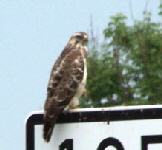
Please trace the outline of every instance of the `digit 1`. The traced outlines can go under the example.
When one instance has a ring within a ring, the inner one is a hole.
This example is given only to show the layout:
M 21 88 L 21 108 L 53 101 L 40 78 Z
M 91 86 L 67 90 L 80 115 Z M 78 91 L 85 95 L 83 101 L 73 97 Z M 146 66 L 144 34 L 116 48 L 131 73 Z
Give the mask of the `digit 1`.
M 65 139 L 67 140 L 63 140 L 65 141 L 60 144 L 62 145 L 59 145 L 59 150 L 66 150 L 64 149 L 69 150 L 73 150 L 73 139 Z

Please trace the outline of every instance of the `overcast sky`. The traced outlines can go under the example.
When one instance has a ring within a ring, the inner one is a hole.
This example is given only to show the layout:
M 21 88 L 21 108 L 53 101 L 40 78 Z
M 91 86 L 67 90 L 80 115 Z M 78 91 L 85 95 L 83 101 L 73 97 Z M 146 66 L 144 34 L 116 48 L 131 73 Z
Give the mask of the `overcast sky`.
M 149 0 L 147 5 L 146 4 L 146 0 L 104 0 L 100 1 L 90 0 L 64 0 L 60 1 L 52 0 L 29 0 L 25 1 L 21 0 L 1 0 L 0 3 L 0 150 L 21 150 L 25 148 L 25 118 L 31 111 L 42 110 L 45 98 L 46 98 L 46 88 L 48 81 L 50 71 L 55 61 L 71 36 L 74 32 L 81 31 L 89 32 L 90 26 L 90 16 L 94 17 L 93 18 L 94 29 L 98 31 L 100 39 L 102 39 L 102 31 L 106 28 L 111 16 L 119 12 L 121 12 L 129 18 L 127 23 L 131 24 L 132 20 L 130 16 L 130 2 L 131 2 L 133 14 L 135 19 L 142 19 L 142 12 L 145 8 L 147 6 L 147 9 L 152 12 L 153 20 L 158 21 L 159 19 L 157 15 L 158 10 L 159 0 Z

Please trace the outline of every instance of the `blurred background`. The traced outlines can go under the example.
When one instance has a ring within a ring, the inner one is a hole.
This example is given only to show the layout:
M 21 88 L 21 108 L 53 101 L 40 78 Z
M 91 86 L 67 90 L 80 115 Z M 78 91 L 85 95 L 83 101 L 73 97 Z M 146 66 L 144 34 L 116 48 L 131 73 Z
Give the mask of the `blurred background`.
M 162 1 L 158 0 L 142 0 L 138 1 L 134 0 L 128 0 L 122 1 L 116 0 L 94 1 L 90 0 L 74 1 L 70 0 L 66 1 L 37 0 L 33 1 L 7 0 L 1 0 L 0 3 L 0 124 L 0 149 L 9 150 L 25 149 L 25 119 L 31 111 L 43 110 L 44 101 L 46 97 L 46 89 L 51 69 L 55 61 L 68 41 L 70 36 L 75 32 L 79 31 L 83 31 L 88 33 L 90 37 L 89 47 L 88 72 L 88 81 L 87 86 L 88 94 L 88 98 L 81 98 L 81 107 L 107 107 L 121 105 L 133 105 L 162 104 L 162 61 L 161 57 L 162 53 L 162 23 Z

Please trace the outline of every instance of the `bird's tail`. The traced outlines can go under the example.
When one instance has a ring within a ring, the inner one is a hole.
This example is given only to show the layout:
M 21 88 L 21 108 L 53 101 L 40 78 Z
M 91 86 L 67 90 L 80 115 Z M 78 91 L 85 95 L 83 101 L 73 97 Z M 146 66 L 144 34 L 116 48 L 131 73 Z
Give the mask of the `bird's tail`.
M 49 117 L 51 116 L 44 116 L 44 124 L 43 133 L 43 137 L 46 142 L 49 142 L 52 134 L 53 132 L 54 127 L 56 122 L 58 118 L 58 115 L 54 115 L 54 116 Z

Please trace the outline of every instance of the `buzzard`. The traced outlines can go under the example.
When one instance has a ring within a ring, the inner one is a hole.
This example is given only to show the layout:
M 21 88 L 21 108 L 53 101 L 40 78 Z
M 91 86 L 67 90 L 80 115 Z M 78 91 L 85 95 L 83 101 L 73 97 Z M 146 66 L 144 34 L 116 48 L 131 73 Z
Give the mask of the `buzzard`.
M 49 83 L 47 89 L 47 98 L 44 105 L 44 122 L 43 137 L 46 142 L 49 142 L 53 131 L 53 129 L 60 113 L 67 107 L 70 109 L 76 108 L 79 104 L 79 97 L 85 94 L 86 94 L 85 85 L 86 85 L 87 73 L 87 67 L 86 63 L 87 57 L 87 48 L 86 48 L 88 41 L 88 37 L 87 33 L 83 32 L 76 32 L 71 36 L 69 41 L 54 65 L 51 72 L 50 77 Z

